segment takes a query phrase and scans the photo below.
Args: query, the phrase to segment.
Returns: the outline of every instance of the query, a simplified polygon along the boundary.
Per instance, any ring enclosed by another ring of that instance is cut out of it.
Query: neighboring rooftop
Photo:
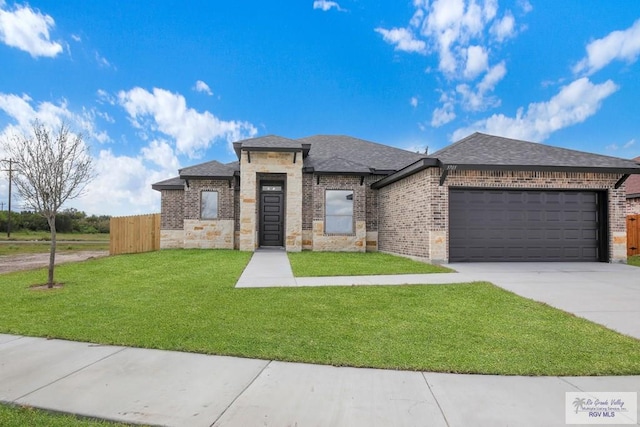
[[[640,175],[631,175],[626,182],[626,190],[627,198],[640,198]],[[633,159],[633,162],[640,163],[640,156]]]

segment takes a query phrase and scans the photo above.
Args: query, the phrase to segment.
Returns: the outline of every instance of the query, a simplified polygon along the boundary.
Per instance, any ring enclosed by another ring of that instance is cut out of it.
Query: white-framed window
[[[218,191],[210,191],[206,190],[201,192],[201,206],[200,219],[218,219]]]
[[[353,204],[354,194],[353,190],[326,190],[325,195],[325,233],[330,234],[353,234],[354,230]]]

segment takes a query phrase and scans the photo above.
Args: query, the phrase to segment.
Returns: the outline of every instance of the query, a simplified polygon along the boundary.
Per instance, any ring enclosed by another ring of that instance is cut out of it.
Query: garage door
[[[598,261],[603,231],[599,229],[599,202],[604,194],[585,191],[555,191],[449,189],[450,262],[471,261]]]

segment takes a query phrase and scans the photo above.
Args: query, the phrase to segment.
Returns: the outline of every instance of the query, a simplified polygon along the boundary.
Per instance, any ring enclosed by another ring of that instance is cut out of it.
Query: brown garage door
[[[450,189],[449,202],[449,258],[451,262],[476,261],[606,261],[607,252],[600,245],[606,232],[604,216],[605,212],[600,208],[606,194],[590,191],[488,190],[484,189]]]

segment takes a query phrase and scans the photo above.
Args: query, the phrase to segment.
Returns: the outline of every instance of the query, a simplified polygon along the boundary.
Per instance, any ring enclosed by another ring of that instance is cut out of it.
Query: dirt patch
[[[55,284],[51,287],[50,288],[47,284],[37,285],[33,285],[29,287],[32,290],[36,291],[51,290],[60,289],[63,287],[63,283],[53,283]]]
[[[49,253],[39,253],[35,254],[23,254],[0,256],[0,274],[9,272],[34,269],[39,268],[48,267],[49,263]],[[79,252],[61,253],[56,253],[56,265],[69,262],[75,262],[82,261],[93,258],[104,257],[109,255],[109,251],[77,251]]]

